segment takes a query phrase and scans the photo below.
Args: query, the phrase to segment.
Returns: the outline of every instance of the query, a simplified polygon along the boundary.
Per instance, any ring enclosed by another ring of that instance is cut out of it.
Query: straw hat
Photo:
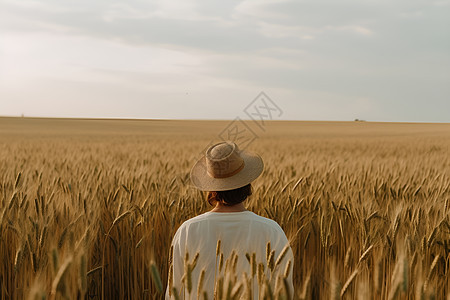
[[[203,191],[221,191],[230,190],[245,186],[253,181],[262,173],[264,166],[262,159],[259,155],[244,150],[240,150],[234,142],[226,141],[215,144],[208,148],[204,156],[196,162],[191,171],[190,176],[192,183],[199,189]]]

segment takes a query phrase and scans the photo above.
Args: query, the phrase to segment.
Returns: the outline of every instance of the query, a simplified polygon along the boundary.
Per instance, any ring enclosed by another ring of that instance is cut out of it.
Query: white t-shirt
[[[280,281],[276,283],[278,277],[284,276],[289,261],[290,261],[286,279],[292,298],[293,294],[292,273],[294,260],[292,251],[285,234],[280,226],[275,221],[260,216],[249,211],[225,213],[208,212],[188,220],[181,225],[175,234],[172,242],[173,250],[173,274],[173,285],[177,290],[181,299],[190,299],[197,299],[200,272],[205,269],[205,273],[201,295],[205,292],[208,294],[208,299],[214,299],[214,288],[220,277],[227,283],[226,274],[232,274],[232,254],[234,250],[238,260],[234,263],[236,280],[243,282],[243,292],[245,288],[243,278],[244,271],[251,279],[253,271],[251,266],[252,256],[256,259],[256,266],[262,262],[263,266],[257,267],[256,274],[258,274],[258,269],[264,266],[264,273],[271,286],[272,291],[275,292],[275,286],[282,287],[284,283]],[[191,293],[188,292],[187,281],[182,279],[186,269],[185,264],[186,250],[188,254],[188,263],[192,264],[195,257],[198,252],[197,262],[191,274]],[[253,299],[259,299],[258,275],[255,275],[251,280],[253,288]],[[274,251],[272,263],[268,263],[266,246],[270,241],[270,250]],[[220,239],[220,251],[223,255],[223,261],[222,268],[219,268],[220,260],[220,254],[216,257],[217,244]],[[166,299],[174,299],[169,296],[170,280],[166,292]],[[272,268],[282,252],[284,252],[283,259],[279,259],[277,266]],[[226,262],[230,257],[230,264],[226,273]]]

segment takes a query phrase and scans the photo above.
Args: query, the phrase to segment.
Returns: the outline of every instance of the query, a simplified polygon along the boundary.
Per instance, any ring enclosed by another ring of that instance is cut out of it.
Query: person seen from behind
[[[252,193],[251,183],[262,174],[264,163],[259,155],[239,149],[234,142],[220,142],[208,148],[204,156],[192,167],[190,178],[195,187],[202,191],[207,191],[207,200],[212,207],[212,210],[185,221],[178,229],[173,237],[171,249],[171,263],[165,299],[216,299],[229,298],[261,299],[272,294],[274,298],[281,295],[292,300],[294,293],[292,278],[294,258],[289,242],[283,230],[275,221],[258,215],[246,209],[244,202]]]

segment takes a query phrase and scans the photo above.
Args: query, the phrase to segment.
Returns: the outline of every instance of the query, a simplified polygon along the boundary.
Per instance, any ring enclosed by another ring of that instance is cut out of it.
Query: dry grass
[[[132,299],[161,297],[167,282],[170,241],[175,231],[183,221],[209,209],[202,194],[190,186],[188,173],[199,153],[226,126],[228,122],[170,121],[60,120],[0,118],[0,291],[0,299],[73,298],[79,297]],[[257,132],[260,137],[249,147],[261,154],[266,164],[265,173],[254,183],[254,194],[247,205],[253,212],[275,219],[282,227],[290,238],[296,261],[293,266],[296,298],[313,299],[346,298],[397,299],[426,298],[445,299],[450,297],[450,124],[392,124],[344,122],[274,122],[267,125],[265,132]],[[246,287],[237,287],[229,293],[242,292]],[[196,285],[191,293],[198,295]],[[158,272],[163,280],[158,283]]]

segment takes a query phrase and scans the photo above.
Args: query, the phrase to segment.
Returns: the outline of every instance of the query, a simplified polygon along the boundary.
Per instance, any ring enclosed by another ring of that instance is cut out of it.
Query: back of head
[[[225,206],[232,206],[240,203],[246,200],[252,193],[252,187],[250,183],[244,186],[236,189],[223,191],[212,191],[208,192],[207,197],[208,202],[211,206],[215,206],[218,202]]]

